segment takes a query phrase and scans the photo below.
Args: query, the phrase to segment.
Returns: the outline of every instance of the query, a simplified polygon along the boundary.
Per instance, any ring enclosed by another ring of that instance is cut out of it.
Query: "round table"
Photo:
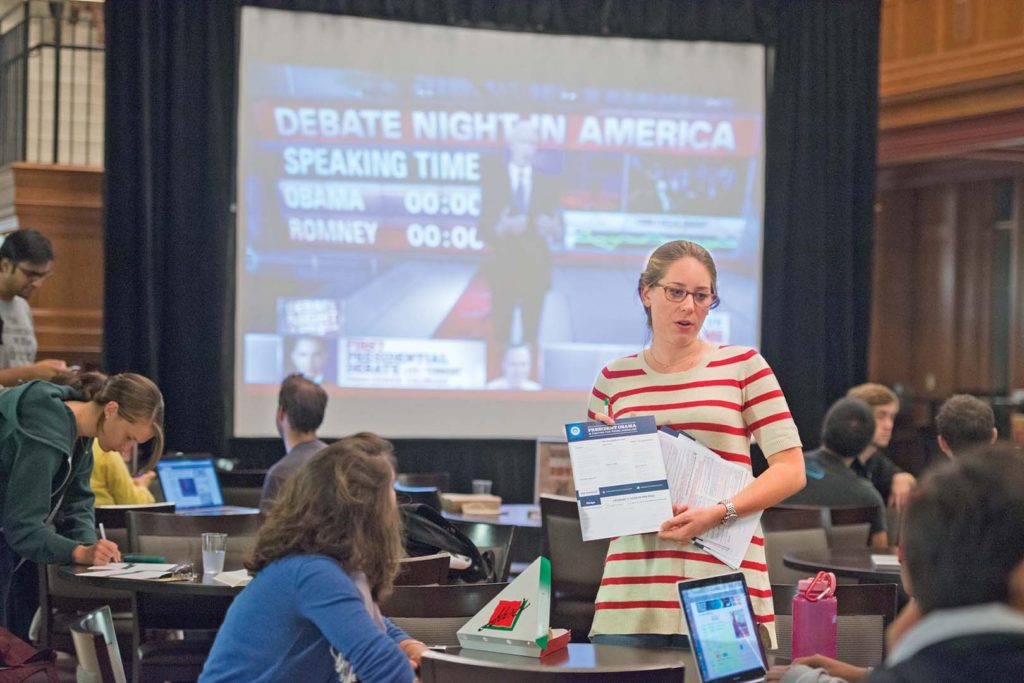
[[[109,577],[91,575],[86,566],[64,566],[59,569],[59,575],[73,583],[133,593],[147,593],[163,595],[198,596],[214,597],[219,596],[235,597],[245,586],[230,586],[213,580],[212,575],[194,575],[192,579],[179,581],[129,579],[115,576]],[[145,563],[135,565],[144,569]]]
[[[847,549],[824,549],[809,549],[784,553],[783,560],[785,566],[806,572],[828,571],[840,576],[850,577],[877,583],[902,583],[899,568],[875,567],[870,556],[881,552],[867,548]],[[891,549],[891,554],[895,554],[895,549]]]
[[[556,668],[574,672],[621,673],[624,680],[644,680],[644,674],[665,665],[682,664],[685,668],[685,683],[699,683],[699,675],[690,650],[644,649],[611,645],[600,645],[585,643],[570,643],[567,647],[542,658],[536,658],[471,649],[450,648],[444,652],[424,652],[422,666],[424,680],[437,680],[431,676],[431,660],[460,660],[471,659],[513,670],[527,680],[531,672]]]

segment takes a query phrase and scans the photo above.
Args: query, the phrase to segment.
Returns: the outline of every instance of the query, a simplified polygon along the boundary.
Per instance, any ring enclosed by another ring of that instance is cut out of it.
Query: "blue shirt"
[[[361,593],[337,561],[322,555],[296,555],[277,560],[260,571],[232,603],[199,679],[201,683],[299,681],[303,683],[338,682],[334,651],[348,660],[361,683],[411,683],[414,679],[413,669],[397,643],[410,637],[385,619],[387,633],[383,632],[367,611]]]

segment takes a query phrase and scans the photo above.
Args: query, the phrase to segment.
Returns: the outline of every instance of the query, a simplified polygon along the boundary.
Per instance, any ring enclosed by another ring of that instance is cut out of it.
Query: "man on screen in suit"
[[[561,229],[558,211],[559,193],[557,180],[537,165],[538,134],[535,126],[527,120],[520,120],[507,133],[507,154],[501,159],[485,160],[482,169],[482,201],[479,228],[482,236],[492,249],[491,259],[482,267],[491,289],[492,348],[495,352],[495,366],[499,361],[496,354],[511,344],[536,345],[544,297],[551,285],[552,261],[549,240],[557,237]],[[512,339],[514,311],[519,307],[522,335]]]
[[[266,474],[260,502],[261,511],[269,512],[285,481],[327,444],[317,438],[316,432],[323,420],[328,398],[324,388],[300,374],[292,374],[285,378],[280,388],[276,420],[278,432],[283,440],[287,451],[285,457],[274,464]]]

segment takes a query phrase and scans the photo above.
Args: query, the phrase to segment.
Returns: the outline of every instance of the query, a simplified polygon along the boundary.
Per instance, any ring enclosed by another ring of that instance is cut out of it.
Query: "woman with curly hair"
[[[252,556],[245,566],[256,576],[231,605],[200,678],[201,683],[244,681],[254,683],[275,681],[388,683],[413,681],[420,654],[427,648],[382,617],[376,603],[390,593],[403,553],[400,520],[393,487],[392,445],[374,434],[361,433],[341,440],[322,450],[289,478],[264,526],[260,530]]]

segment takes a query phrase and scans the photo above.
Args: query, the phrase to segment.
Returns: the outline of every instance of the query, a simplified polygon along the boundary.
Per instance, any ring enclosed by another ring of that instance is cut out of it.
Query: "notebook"
[[[690,634],[691,646],[702,683],[757,683],[765,680],[767,670],[744,577],[740,572],[712,577],[677,582],[678,595]]]
[[[159,461],[156,468],[166,502],[175,502],[177,514],[254,514],[260,511],[256,508],[223,505],[223,496],[212,460],[208,459],[181,459]]]

